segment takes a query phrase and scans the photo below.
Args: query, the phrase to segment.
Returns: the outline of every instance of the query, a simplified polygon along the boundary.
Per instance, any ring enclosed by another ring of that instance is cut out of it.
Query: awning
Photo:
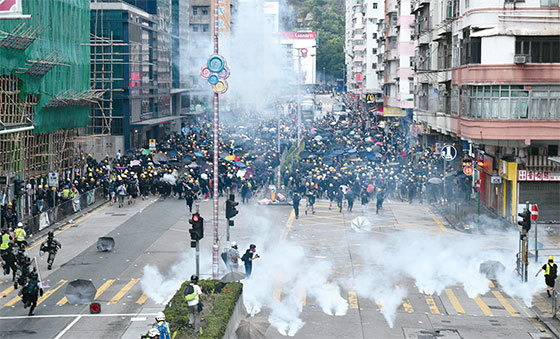
[[[168,123],[172,121],[173,120],[182,119],[182,116],[167,116],[165,117],[157,118],[134,122],[131,123],[132,126],[147,126],[161,124]]]
[[[550,156],[552,157],[548,157],[548,160],[555,163],[560,164],[560,156]]]

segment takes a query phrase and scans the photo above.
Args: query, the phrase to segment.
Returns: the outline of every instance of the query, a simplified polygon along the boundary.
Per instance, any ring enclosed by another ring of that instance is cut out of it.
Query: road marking
[[[506,299],[500,292],[496,290],[492,290],[492,292],[494,295],[498,300],[510,314],[510,315],[514,317],[518,317],[520,316],[518,312],[516,312],[514,308],[510,305]]]
[[[434,221],[438,226],[441,229],[439,230],[448,231],[443,224],[436,216],[432,211],[428,210],[427,210],[430,215]]]
[[[9,307],[15,305],[19,300],[20,302],[21,298],[20,296],[17,296],[13,298],[4,305],[6,308],[6,306]]]
[[[77,316],[73,321],[60,332],[57,335],[54,339],[59,339],[69,331],[82,317],[83,316]]]
[[[132,314],[128,314],[124,313],[122,314],[62,314],[58,315],[58,314],[45,315],[23,316],[0,316],[0,320],[12,320],[25,319],[48,318],[72,318],[80,316],[83,317],[126,317],[149,316],[156,316],[158,313],[144,313],[138,314],[136,313]]]
[[[474,300],[486,316],[493,316],[493,314],[489,308],[484,302],[481,298],[480,296],[477,296]]]
[[[301,302],[302,306],[306,306],[306,292],[304,289],[303,294],[301,300]]]
[[[531,319],[531,320],[537,328],[537,329],[543,333],[546,333],[546,331],[538,322],[538,320],[531,316],[527,311],[525,306],[520,303],[517,299],[517,298],[512,297],[512,298],[518,306],[523,312],[527,317],[527,318]]]
[[[37,304],[38,305],[39,305],[50,296],[53,294],[65,284],[66,284],[67,280],[60,280],[55,287],[50,289],[43,294],[43,296],[38,299]]]
[[[279,301],[281,300],[282,290],[282,286],[283,285],[279,284],[275,286],[273,294],[274,298]]]
[[[409,313],[413,313],[414,311],[414,309],[410,303],[411,302],[407,299],[403,299],[402,304],[403,307],[405,311]]]
[[[445,291],[450,301],[455,309],[457,313],[461,314],[465,314],[466,313],[465,311],[459,302],[457,298],[451,289],[447,288]]]
[[[135,302],[138,304],[142,304],[146,302],[148,297],[144,294],[142,294],[138,300]]]
[[[358,305],[356,292],[353,290],[348,290],[348,297],[349,305],[351,309],[358,309]]]
[[[106,290],[113,284],[115,280],[113,279],[109,279],[98,289],[94,298],[94,300],[97,300],[105,290]]]
[[[13,291],[14,289],[13,285],[11,286],[10,287],[6,289],[1,292],[0,293],[0,298],[6,297],[9,293]]]
[[[68,301],[66,297],[64,297],[55,304],[59,306],[65,305]]]
[[[489,281],[489,287],[491,288],[495,288],[495,284],[491,281]]]
[[[289,232],[289,229],[293,227],[293,222],[295,218],[295,213],[293,209],[292,210],[288,219],[285,226],[287,226],[286,227],[281,237],[281,241],[287,240],[286,239]]]
[[[428,306],[432,314],[440,314],[440,312],[432,296],[426,296],[425,299]]]
[[[112,304],[116,303],[133,287],[138,281],[138,279],[132,279],[112,298],[108,303],[108,304]]]

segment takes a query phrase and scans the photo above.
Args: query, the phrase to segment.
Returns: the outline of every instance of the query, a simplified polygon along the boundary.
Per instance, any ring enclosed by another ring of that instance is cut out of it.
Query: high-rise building
[[[9,192],[8,188],[16,177],[27,180],[32,179],[46,179],[48,172],[57,172],[61,178],[74,174],[73,169],[79,157],[75,153],[74,142],[79,128],[87,127],[89,120],[89,106],[97,100],[98,92],[90,90],[90,58],[88,45],[89,39],[89,0],[22,0],[22,14],[28,18],[4,20],[4,14],[0,13],[0,175],[1,180],[0,189],[4,194]]]
[[[560,146],[560,17],[558,13],[558,1],[548,0],[506,1],[491,0],[480,2],[469,0],[465,1],[417,0],[412,3],[415,20],[415,109],[414,118],[424,133],[423,145],[450,143],[465,149],[464,156],[473,158],[480,166],[474,171],[473,186],[479,188],[481,204],[514,223],[522,205],[527,201],[538,204],[540,209],[539,222],[560,220],[560,162],[558,150]]]

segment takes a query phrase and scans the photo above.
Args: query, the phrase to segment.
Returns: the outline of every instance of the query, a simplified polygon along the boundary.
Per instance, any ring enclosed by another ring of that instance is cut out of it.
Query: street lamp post
[[[213,133],[213,218],[214,216],[213,223],[214,229],[213,236],[213,254],[212,269],[213,279],[218,279],[218,257],[219,247],[218,224],[218,213],[219,203],[218,199],[219,169],[218,163],[219,149],[218,141],[219,139],[219,95],[216,91],[214,94],[214,110]],[[218,39],[218,13],[219,0],[214,0],[214,54],[218,54],[219,50]]]

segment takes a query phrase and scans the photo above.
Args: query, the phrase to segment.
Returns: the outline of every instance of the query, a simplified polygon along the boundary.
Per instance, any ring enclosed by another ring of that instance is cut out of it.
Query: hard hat
[[[251,248],[249,249],[255,249],[256,247],[256,245],[252,244],[251,243],[249,247]]]
[[[237,242],[236,241],[232,241],[231,243],[231,247],[235,247],[233,248],[237,247]]]
[[[23,227],[23,226],[22,222],[18,222],[17,227]]]
[[[53,237],[54,236],[54,232],[53,231],[49,231],[48,233],[48,237]]]
[[[195,283],[198,282],[199,279],[197,275],[194,274],[192,275],[190,280]]]
[[[548,260],[553,261],[554,259],[554,257],[553,256],[550,256],[549,255]]]
[[[160,312],[157,313],[156,318],[155,316],[156,321],[164,321],[165,319],[165,315],[164,313],[160,311]]]

